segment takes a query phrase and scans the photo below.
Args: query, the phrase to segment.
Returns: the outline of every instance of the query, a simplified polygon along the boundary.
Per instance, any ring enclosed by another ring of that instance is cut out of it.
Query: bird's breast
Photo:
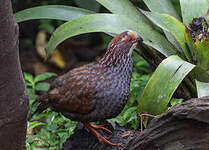
[[[130,89],[130,84],[132,73],[132,61],[131,59],[127,62],[123,62],[125,63],[115,66],[106,66],[99,64],[94,64],[93,66],[89,66],[89,69],[83,74],[85,74],[80,80],[85,83],[86,87],[88,84],[88,90],[90,90],[88,93],[88,98],[90,98],[93,106],[95,106],[93,110],[86,114],[70,113],[72,114],[64,114],[73,120],[84,121],[95,121],[107,119],[112,118],[116,116],[121,112],[125,105],[129,97]],[[85,86],[79,90],[81,93],[84,92]],[[75,91],[78,92],[78,90]]]
[[[98,87],[99,92],[97,92],[99,99],[96,102],[97,110],[95,111],[99,112],[99,116],[102,116],[103,119],[111,118],[116,116],[121,112],[125,105],[129,97],[130,89],[130,84],[132,73],[132,61],[110,68],[107,68],[107,69],[100,78],[102,82],[101,83]]]

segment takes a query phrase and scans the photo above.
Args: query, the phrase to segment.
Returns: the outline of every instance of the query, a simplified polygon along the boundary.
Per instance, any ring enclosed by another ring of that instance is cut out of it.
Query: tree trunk
[[[18,27],[17,23],[14,21],[12,8],[11,1],[7,0],[2,0],[0,6],[0,71],[0,130],[0,149],[5,150],[21,150],[25,149],[25,144],[27,124],[28,104],[28,98],[27,96],[23,78],[19,60],[18,38],[19,34]]]

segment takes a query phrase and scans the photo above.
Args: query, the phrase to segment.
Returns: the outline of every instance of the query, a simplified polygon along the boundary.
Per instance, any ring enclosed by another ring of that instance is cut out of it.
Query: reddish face
[[[137,43],[142,41],[142,39],[138,36],[136,32],[131,30],[129,30],[124,32],[120,34],[119,34],[113,38],[111,42],[109,43],[106,54],[105,53],[103,61],[106,62],[111,62],[111,60],[115,64],[122,61],[123,60],[127,58],[131,55],[134,48],[136,47]]]
[[[110,43],[108,47],[112,47],[110,46],[123,42],[125,45],[125,43],[128,44],[130,43],[131,44],[137,43],[138,36],[136,32],[131,30],[127,30],[129,31],[126,31],[114,37]]]
[[[138,36],[136,32],[134,31],[129,30],[128,32],[127,30],[127,35],[120,40],[126,43],[130,43],[128,42],[134,43],[138,42],[137,41]]]

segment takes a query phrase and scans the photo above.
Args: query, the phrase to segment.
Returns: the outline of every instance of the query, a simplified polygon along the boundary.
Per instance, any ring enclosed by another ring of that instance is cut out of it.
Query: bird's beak
[[[140,44],[144,41],[143,40],[139,35],[137,39],[136,37],[136,39],[132,41],[132,45],[133,44],[131,48],[130,47],[129,55],[131,55],[133,50],[134,50],[138,42],[138,44]]]
[[[143,42],[143,39],[139,36],[137,39],[137,41],[139,44]]]
[[[133,42],[133,44],[136,43],[140,44],[144,41],[143,40],[139,35],[138,38],[137,38],[131,42]]]

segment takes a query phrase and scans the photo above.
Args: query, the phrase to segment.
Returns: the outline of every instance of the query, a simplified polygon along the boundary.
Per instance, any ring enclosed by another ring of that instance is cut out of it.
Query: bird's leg
[[[142,134],[143,130],[143,116],[152,117],[152,118],[156,117],[156,116],[143,112],[140,114],[140,127],[141,127],[140,131],[141,129],[140,134]]]
[[[99,126],[88,123],[92,128],[104,130],[104,131],[109,133],[112,134],[112,132],[108,129],[102,126]]]
[[[109,138],[103,136],[97,131],[94,129],[100,129],[110,133],[113,133],[111,131],[101,126],[91,125],[93,124],[83,122],[84,126],[86,127],[98,138],[99,142],[100,143],[104,142],[112,146],[121,146],[119,144],[115,144],[110,142],[111,141],[108,141]]]

